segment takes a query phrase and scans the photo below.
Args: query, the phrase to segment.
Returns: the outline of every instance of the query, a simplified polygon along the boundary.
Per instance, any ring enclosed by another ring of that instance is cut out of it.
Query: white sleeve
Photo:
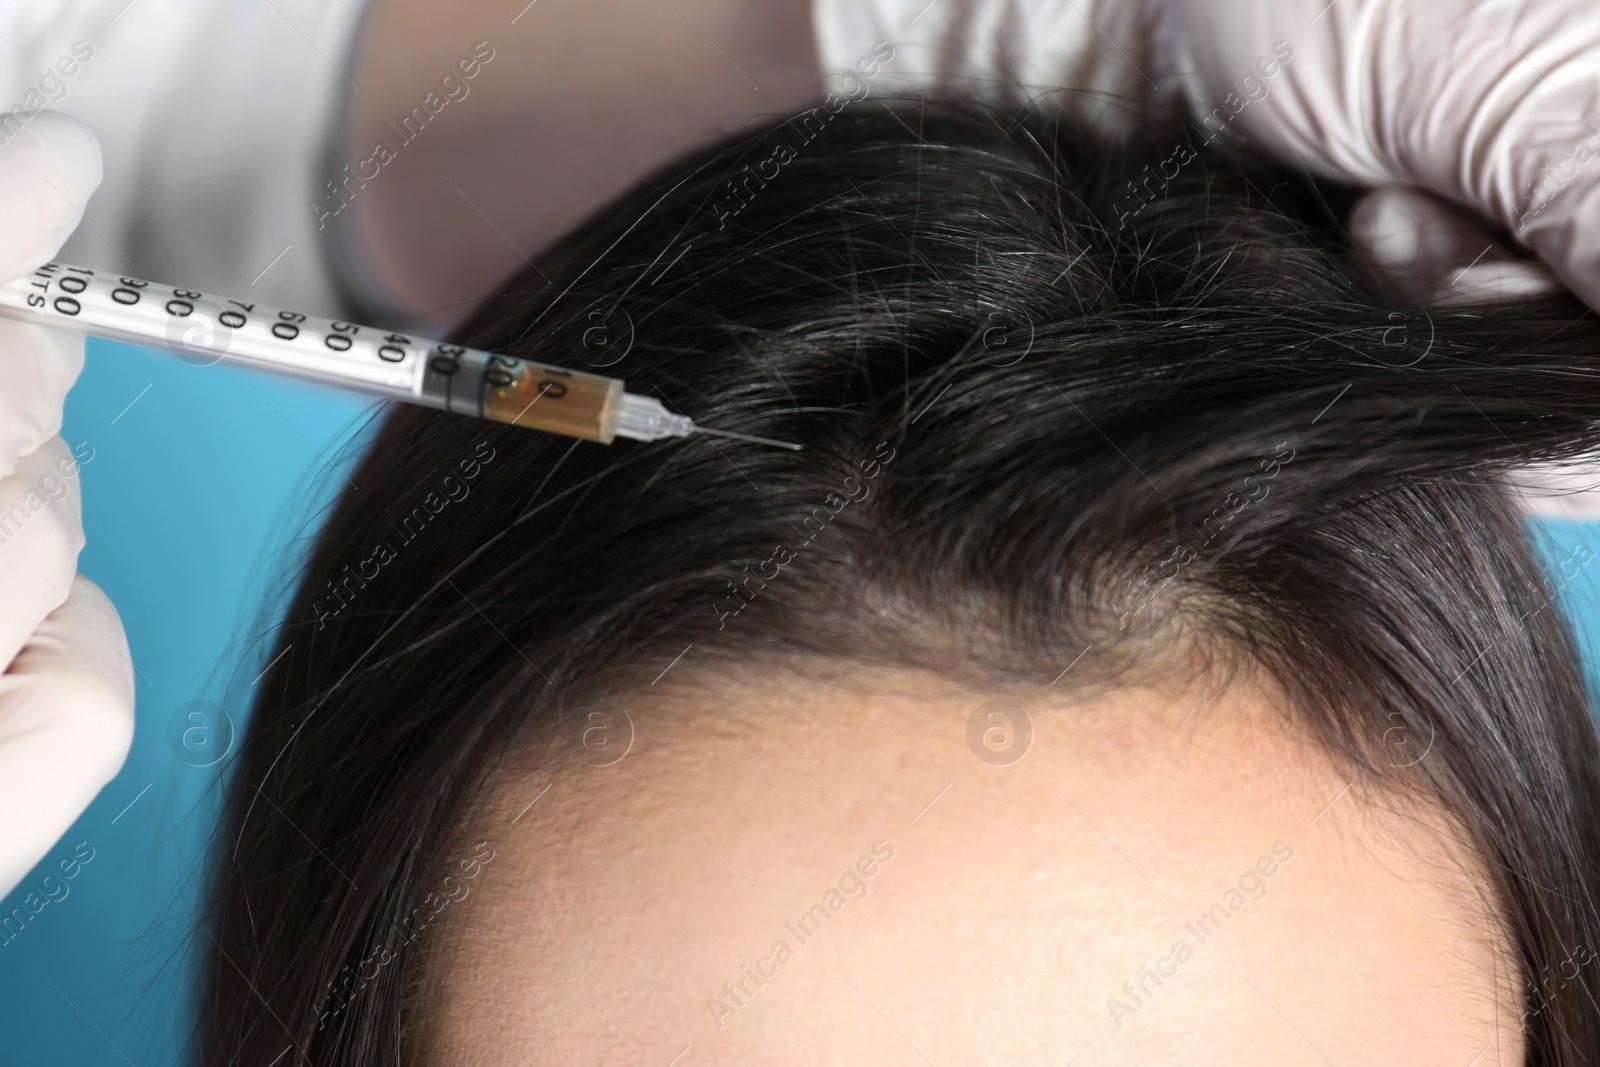
[[[1159,87],[1144,73],[1150,62],[1144,0],[812,0],[813,29],[829,90],[854,99],[861,95],[857,77],[869,76],[873,95],[957,90],[996,103],[1012,104],[1033,100],[1059,107],[1110,133],[1126,132],[1158,106]],[[895,51],[879,72],[872,64],[874,46],[884,41]]]
[[[327,196],[331,151],[342,129],[350,51],[366,0],[88,0],[64,5],[0,0],[0,111],[0,139],[42,107],[65,112],[89,126],[103,145],[105,178],[60,256],[61,261],[333,317],[347,316],[352,308],[338,271],[342,227],[319,225],[316,205]]]

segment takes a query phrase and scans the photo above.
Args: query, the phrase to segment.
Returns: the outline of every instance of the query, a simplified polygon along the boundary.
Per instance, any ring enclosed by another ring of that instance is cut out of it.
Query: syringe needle
[[[702,433],[778,447],[796,451],[802,450],[802,445],[758,436],[710,428],[696,424],[694,428]]]

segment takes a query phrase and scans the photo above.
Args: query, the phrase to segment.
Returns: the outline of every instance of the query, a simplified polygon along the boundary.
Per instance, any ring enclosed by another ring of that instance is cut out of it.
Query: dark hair
[[[1044,113],[953,102],[867,101],[715,145],[652,176],[507,283],[455,335],[459,343],[623,377],[704,425],[802,443],[803,452],[708,438],[606,447],[414,408],[391,411],[311,552],[236,760],[209,912],[202,1044],[205,1063],[270,1063],[290,1045],[313,1064],[393,1064],[425,1056],[432,957],[425,928],[443,872],[463,870],[486,780],[582,702],[647,684],[673,662],[674,679],[815,655],[938,668],[952,680],[1048,683],[1082,652],[1065,686],[1111,686],[1187,663],[1262,667],[1281,683],[1306,731],[1362,778],[1439,802],[1477,848],[1523,967],[1529,1064],[1576,1065],[1600,1058],[1592,887],[1600,876],[1597,745],[1571,635],[1549,599],[1506,479],[1517,464],[1576,455],[1600,445],[1600,332],[1570,300],[1432,312],[1398,305],[1347,247],[1327,188],[1209,149],[1148,198],[1129,189],[1172,142],[1113,146]]]

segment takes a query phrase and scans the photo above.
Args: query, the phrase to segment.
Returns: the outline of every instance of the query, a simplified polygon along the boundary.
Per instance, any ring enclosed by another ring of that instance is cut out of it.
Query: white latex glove
[[[79,478],[72,452],[59,436],[65,394],[83,365],[83,336],[0,318],[0,666],[0,895],[12,889],[56,842],[119,769],[132,739],[134,702],[132,668],[120,620],[105,594],[75,571],[84,539],[80,517]],[[0,282],[19,278],[53,257],[77,223],[102,174],[100,146],[88,129],[66,116],[46,111],[26,117],[19,132],[0,147]]]
[[[1535,251],[1582,300],[1600,309],[1600,5],[1591,0],[1158,0],[1134,0],[1149,5],[1152,77],[1165,88],[1175,79],[1186,115],[1290,162],[1301,162],[1321,175],[1369,186],[1413,184],[1483,215]],[[1269,78],[1256,64],[1279,44],[1294,55]]]
[[[1600,4],[1593,0],[932,0],[813,0],[813,23],[828,87],[843,97],[951,87],[1009,101],[1022,94],[1077,114],[1112,132],[1134,132],[1158,115],[1188,119],[1194,149],[1218,138],[1238,139],[1288,163],[1301,163],[1319,175],[1365,186],[1414,185],[1480,213],[1534,250],[1586,302],[1600,310]],[[1168,158],[1161,170],[1201,165],[1183,151]],[[881,38],[895,50],[886,63],[872,45]],[[1160,195],[1161,178],[1153,174],[1143,195]],[[1129,191],[1129,210],[1142,202]]]

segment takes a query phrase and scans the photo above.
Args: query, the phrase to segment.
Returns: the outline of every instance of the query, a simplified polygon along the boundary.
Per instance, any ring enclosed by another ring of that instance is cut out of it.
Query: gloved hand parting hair
[[[83,540],[76,459],[59,435],[64,397],[83,365],[84,338],[10,320],[0,320],[0,670],[0,895],[9,891],[64,833],[121,766],[132,738],[134,700],[131,661],[119,618],[104,593],[75,571]],[[64,115],[40,111],[0,147],[0,282],[23,276],[54,256],[76,225],[102,174],[99,143],[85,127]]]
[[[1159,117],[1186,119],[1199,143],[1229,137],[1325,177],[1365,186],[1414,185],[1479,212],[1534,250],[1581,299],[1600,309],[1600,5],[1591,0],[936,0],[814,0],[813,17],[822,66],[838,96],[860,95],[860,79],[848,73],[876,39],[887,41],[896,52],[872,84],[872,92],[954,88],[988,97],[1013,97],[1012,82],[1109,130],[1128,131]],[[1476,273],[1478,282],[1517,286],[1529,282],[1525,268],[1496,267]]]
[[[896,50],[873,90],[964,89],[985,97],[1016,95],[1007,82],[1022,82],[1031,96],[1054,91],[1050,101],[1108,130],[1125,132],[1162,115],[1187,120],[1191,137],[1162,166],[1185,166],[1196,157],[1191,145],[1227,137],[1331,179],[1376,187],[1353,213],[1351,234],[1408,298],[1428,307],[1543,294],[1565,285],[1600,310],[1600,5],[1591,0],[1071,0],[814,0],[813,14],[822,65],[840,97],[860,91],[850,61],[879,38]],[[1576,520],[1600,517],[1600,463],[1525,471],[1523,502],[1533,512]],[[1502,227],[1542,259],[1522,258],[1445,202],[1451,200]],[[1130,210],[1159,193],[1159,178],[1129,197]]]
[[[1179,0],[1150,1],[1152,66],[1160,72],[1199,72],[1177,76],[1183,108],[1196,123],[1211,119],[1260,149],[1326,176],[1363,185],[1412,184],[1481,213],[1533,250],[1583,301],[1600,308],[1600,6],[1589,0],[1236,0],[1207,3]],[[1281,40],[1295,55],[1274,77],[1268,94],[1242,108],[1230,86]],[[1526,269],[1493,265],[1477,280],[1516,287],[1531,281]]]
[[[1364,196],[1349,219],[1352,242],[1386,274],[1405,298],[1425,307],[1443,308],[1466,303],[1515,299],[1561,292],[1563,284],[1545,263],[1520,257],[1450,205],[1414,188],[1385,186]],[[1513,485],[1525,511],[1542,517],[1580,521],[1600,520],[1600,457],[1586,462],[1528,467],[1518,471]]]

